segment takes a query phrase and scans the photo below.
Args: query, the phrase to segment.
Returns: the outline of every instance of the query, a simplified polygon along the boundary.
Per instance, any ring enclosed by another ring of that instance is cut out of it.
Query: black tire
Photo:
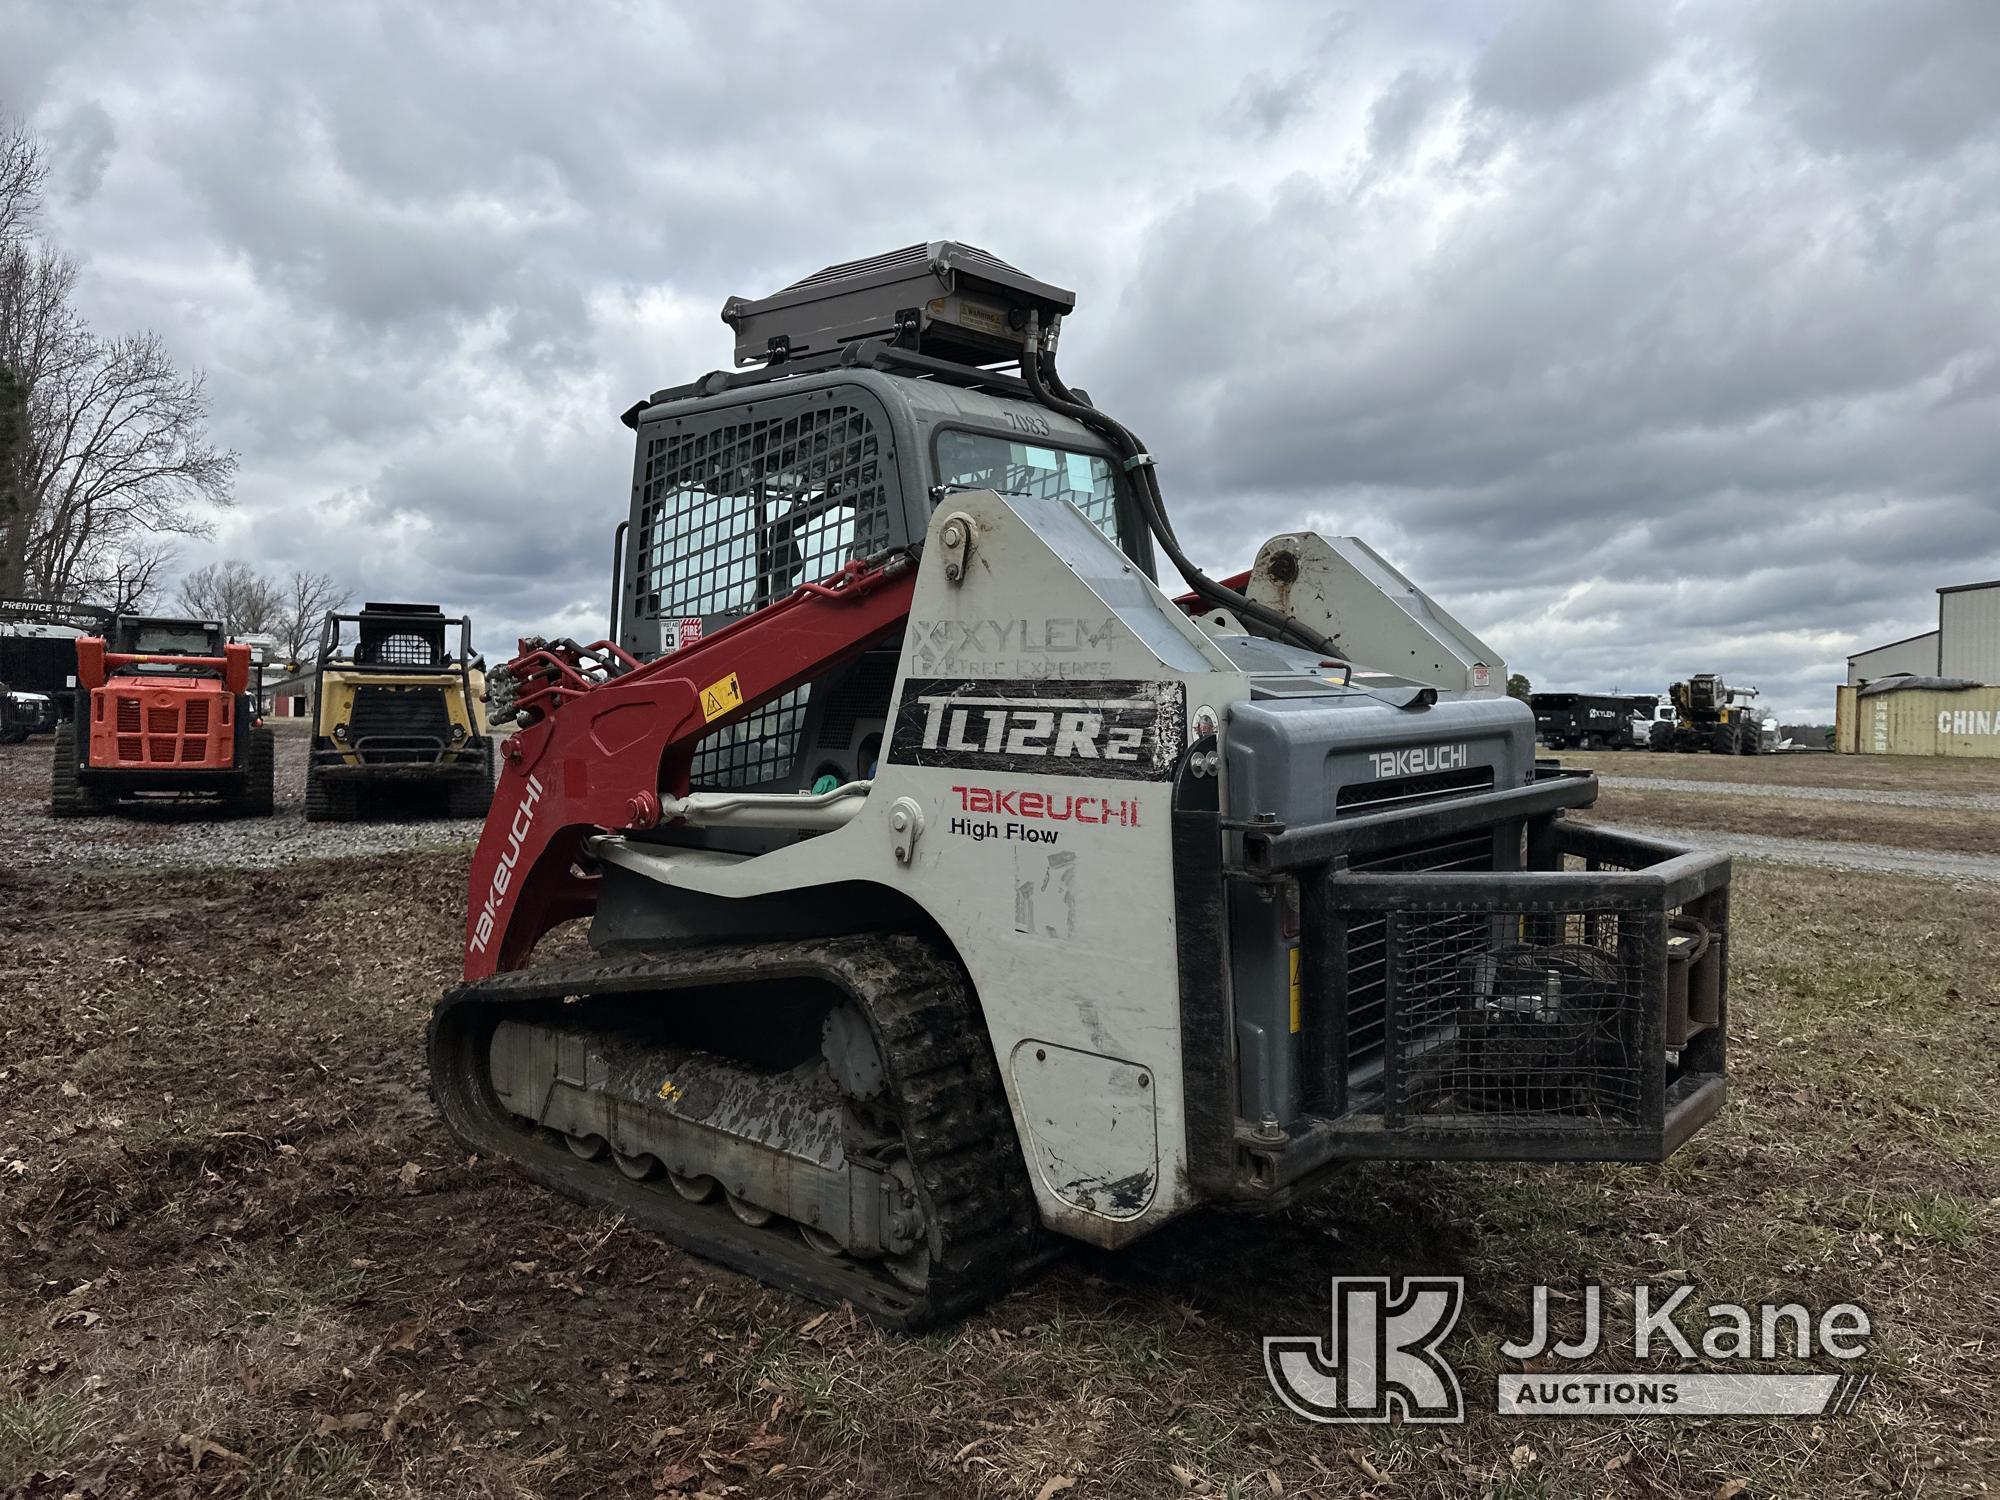
[[[0,746],[6,746],[24,743],[29,736],[29,731],[24,725],[15,727],[0,728]]]
[[[1717,754],[1739,754],[1740,734],[1727,728],[1719,728],[1711,736],[1710,749]]]
[[[1656,724],[1649,731],[1649,746],[1653,752],[1667,752],[1673,748],[1673,736],[1671,727],[1665,724]]]
[[[77,728],[73,721],[64,721],[58,724],[55,735],[52,767],[50,809],[51,816],[60,818],[100,816],[109,811],[109,799],[97,789],[82,784],[79,778],[81,759],[77,746]]]

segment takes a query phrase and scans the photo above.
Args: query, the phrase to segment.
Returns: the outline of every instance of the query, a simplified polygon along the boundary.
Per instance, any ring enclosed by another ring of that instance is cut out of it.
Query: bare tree
[[[329,574],[298,570],[293,572],[286,587],[274,630],[289,662],[296,664],[303,660],[309,647],[316,646],[324,617],[327,613],[344,608],[351,598],[351,591],[337,584]]]
[[[51,337],[74,280],[74,267],[44,254],[36,254],[25,242],[26,229],[40,205],[40,192],[46,173],[37,142],[13,121],[0,128],[0,595],[26,592],[26,554],[33,513],[35,452],[32,396],[37,373],[51,357]]]
[[[163,536],[209,534],[206,506],[228,504],[237,459],[207,441],[205,393],[200,375],[181,376],[155,334],[102,339],[90,331],[72,305],[77,268],[67,256],[27,239],[44,172],[33,140],[17,129],[0,133],[0,593],[35,593],[59,598],[119,586]]]
[[[40,407],[48,425],[37,424],[37,506],[28,546],[27,571],[46,594],[62,597],[102,567],[102,559],[139,540],[169,534],[204,536],[212,529],[197,507],[202,503],[227,505],[236,457],[209,446],[204,431],[206,404],[201,376],[180,377],[157,337],[149,333],[104,341],[90,337],[87,356],[79,366],[37,387],[31,395],[31,413]]]
[[[180,607],[193,616],[221,621],[229,632],[236,635],[269,633],[281,625],[284,600],[280,588],[239,560],[207,564],[184,577],[176,594]]]
[[[41,186],[46,173],[35,140],[13,122],[0,126],[0,594],[24,593],[28,479],[32,450],[29,408],[30,380],[15,354],[24,332],[17,327],[26,289],[21,284],[35,262],[20,242],[26,226],[39,206]]]
[[[110,562],[106,573],[84,590],[93,601],[119,614],[144,612],[159,595],[163,586],[162,573],[171,567],[177,556],[175,549],[168,546],[141,543],[116,555]]]
[[[9,243],[22,234],[40,206],[40,191],[46,176],[46,166],[42,161],[38,143],[17,121],[0,121],[0,244]]]

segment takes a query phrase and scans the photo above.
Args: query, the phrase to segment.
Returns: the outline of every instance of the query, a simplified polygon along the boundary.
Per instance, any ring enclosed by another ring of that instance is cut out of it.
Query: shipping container
[[[1844,753],[2000,758],[2000,684],[1955,690],[1908,688],[1863,695],[1855,686],[1841,686],[1837,691],[1835,748]]]

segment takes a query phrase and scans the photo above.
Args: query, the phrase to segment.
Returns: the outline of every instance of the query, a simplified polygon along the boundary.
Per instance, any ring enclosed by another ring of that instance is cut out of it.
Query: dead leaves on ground
[[[201,1471],[205,1461],[212,1458],[217,1461],[217,1467],[248,1463],[244,1455],[211,1440],[191,1434],[182,1433],[176,1444],[188,1454],[190,1470]]]
[[[386,1413],[363,1411],[322,1416],[315,1427],[315,1437],[324,1437],[378,1430],[382,1441],[393,1443],[399,1432],[416,1425],[417,1409],[424,1402],[427,1392],[421,1389],[399,1393]]]

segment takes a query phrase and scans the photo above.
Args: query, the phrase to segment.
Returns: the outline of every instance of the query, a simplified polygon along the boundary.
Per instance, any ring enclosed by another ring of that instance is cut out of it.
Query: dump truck
[[[331,611],[323,622],[313,679],[314,729],[306,780],[306,816],[309,821],[351,821],[433,812],[456,818],[484,818],[490,804],[493,772],[483,666],[472,650],[470,617],[448,618],[436,604],[369,602],[357,613]]]
[[[652,393],[624,414],[637,439],[630,516],[617,530],[610,634],[594,643],[532,638],[490,680],[502,771],[470,871],[462,980],[438,1000],[427,1039],[434,1100],[464,1148],[771,1284],[910,1330],[954,1318],[1005,1290],[1066,1238],[1115,1249],[1201,1207],[1278,1208],[1360,1160],[1662,1160],[1716,1114],[1726,1091],[1728,859],[1564,818],[1596,797],[1591,774],[1537,764],[1530,708],[1503,695],[1505,663],[1455,622],[1385,593],[1314,532],[1275,535],[1240,575],[1213,580],[1189,560],[1165,512],[1153,454],[1056,371],[1055,342],[1075,297],[974,248],[943,240],[825,269],[769,297],[727,303],[738,367]],[[589,939],[543,955],[544,935],[580,920]],[[1446,665],[1447,687],[1399,672],[1408,661]],[[1155,582],[1160,554],[1188,584],[1174,595]]]
[[[80,636],[74,643],[78,684],[72,715],[55,726],[50,809],[57,818],[101,815],[140,803],[170,799],[199,804],[226,816],[269,816],[274,808],[275,747],[271,731],[261,724],[252,688],[250,648],[227,640],[221,621],[121,614],[103,635]]]
[[[1677,714],[1675,723],[1656,723],[1651,732],[1651,749],[1684,753],[1708,751],[1718,754],[1754,755],[1765,749],[1765,714],[1748,703],[1759,695],[1759,689],[1730,687],[1718,673],[1695,674],[1672,685],[1670,696]]]
[[[55,722],[71,715],[78,687],[75,641],[85,635],[103,635],[116,621],[115,611],[85,602],[36,597],[0,596],[0,681],[17,701],[11,708],[0,704],[0,743],[19,742],[14,737],[25,724],[29,734],[52,730]],[[3,726],[10,717],[16,727],[13,735]]]

